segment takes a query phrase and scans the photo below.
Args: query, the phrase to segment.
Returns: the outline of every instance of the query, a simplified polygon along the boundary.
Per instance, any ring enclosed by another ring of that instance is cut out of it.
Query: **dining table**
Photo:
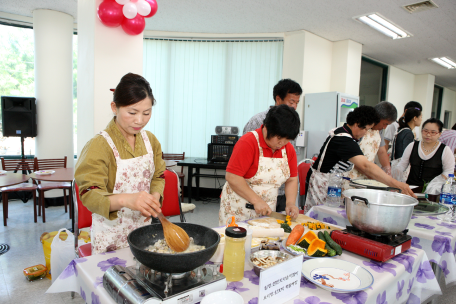
[[[51,171],[55,171],[51,174],[40,174],[33,172],[27,176],[31,178],[36,181],[57,182],[67,182],[72,183],[74,179],[74,168],[56,168]],[[71,189],[70,190],[70,198],[69,202],[72,222],[71,228],[68,230],[73,231],[75,220],[74,212],[73,197]]]
[[[398,303],[407,303],[411,304],[426,303],[442,294],[441,290],[425,251],[417,248],[411,248],[392,259],[382,263],[345,251],[341,255],[333,258],[350,262],[363,267],[372,274],[374,280],[371,286],[363,290],[345,293],[324,290],[319,287],[303,276],[298,277],[297,282],[300,286],[298,296],[289,301],[277,303],[310,304],[349,304],[353,303],[360,304],[370,303],[375,304]],[[46,292],[53,293],[73,291],[80,294],[87,303],[107,303],[112,304],[117,303],[103,287],[103,275],[111,266],[120,265],[126,267],[135,265],[135,260],[129,248],[125,248],[87,257],[75,259],[70,263]],[[260,281],[249,262],[246,262],[244,269],[244,276],[240,281],[228,282],[226,289],[233,291],[242,296],[243,303],[254,304],[259,303],[259,298]],[[302,269],[297,269],[300,274]]]
[[[28,176],[20,173],[8,172],[4,172],[6,173],[0,174],[0,188],[5,187],[11,186],[26,182],[30,179]],[[0,246],[2,253],[3,253],[9,250],[9,245],[5,243],[6,244],[0,244]],[[6,214],[5,206],[3,206],[3,215],[5,218]]]
[[[408,233],[412,238],[411,246],[416,249],[420,249],[424,251],[432,264],[434,270],[437,277],[443,274],[445,278],[445,282],[448,287],[456,284],[456,223],[442,221],[436,216],[420,216],[412,215],[411,219],[407,227]],[[345,207],[342,206],[334,208],[323,205],[319,205],[311,208],[306,215],[317,220],[344,227],[351,226],[346,214]]]

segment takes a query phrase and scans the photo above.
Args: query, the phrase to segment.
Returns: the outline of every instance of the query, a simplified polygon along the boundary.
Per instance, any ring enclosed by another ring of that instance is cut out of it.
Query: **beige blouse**
[[[79,187],[79,192],[83,205],[87,207],[90,212],[99,214],[108,219],[112,220],[117,218],[117,211],[109,212],[110,206],[110,201],[107,196],[112,195],[115,182],[117,167],[115,158],[112,150],[108,143],[102,136],[98,134],[87,143],[83,149],[78,159],[75,169],[75,178],[76,182]],[[105,130],[112,139],[120,155],[120,159],[129,159],[138,157],[147,154],[147,149],[140,133],[136,134],[135,147],[134,152],[120,131],[115,122],[115,117],[109,123]],[[151,132],[147,131],[154,155],[155,171],[150,186],[150,192],[158,192],[163,198],[163,193],[165,182],[163,174],[166,168],[165,162],[162,158],[162,152],[160,143],[157,139]],[[98,188],[85,191],[91,187],[96,187]]]

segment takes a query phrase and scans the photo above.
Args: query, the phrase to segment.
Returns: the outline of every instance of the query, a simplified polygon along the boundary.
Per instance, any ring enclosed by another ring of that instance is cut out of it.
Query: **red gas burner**
[[[377,261],[384,262],[405,251],[411,247],[412,236],[407,235],[408,230],[404,230],[401,234],[389,235],[372,235],[347,225],[347,229],[341,231],[337,230],[332,231],[331,238],[336,242],[344,249],[354,253]]]

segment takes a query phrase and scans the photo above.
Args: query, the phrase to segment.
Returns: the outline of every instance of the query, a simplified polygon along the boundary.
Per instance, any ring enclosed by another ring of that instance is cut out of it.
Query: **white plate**
[[[319,258],[304,261],[302,265],[302,273],[305,278],[323,289],[340,293],[356,292],[370,287],[374,281],[372,274],[366,269],[356,264],[342,260],[326,259]]]
[[[4,170],[0,170],[0,175],[6,174],[8,172]]]
[[[326,259],[329,258],[333,258],[337,257],[337,255],[332,257],[327,256],[325,257],[313,257],[309,256],[305,253],[298,253],[289,249],[290,248],[286,247],[286,243],[287,239],[284,239],[281,244],[283,249],[288,253],[289,253],[295,256],[299,255],[303,255],[305,260],[308,259],[313,259],[322,258]]]
[[[55,171],[53,170],[41,170],[33,172],[37,175],[49,175],[55,173]]]
[[[211,304],[215,303],[220,304],[243,304],[244,302],[243,297],[239,294],[236,292],[228,290],[221,290],[223,291],[218,291],[211,293],[202,298],[201,304]]]

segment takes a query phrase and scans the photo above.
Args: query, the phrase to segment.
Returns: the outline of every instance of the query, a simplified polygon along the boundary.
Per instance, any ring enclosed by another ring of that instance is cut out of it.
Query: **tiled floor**
[[[9,201],[9,215],[7,228],[2,225],[3,219],[1,215],[0,236],[0,243],[8,243],[12,247],[6,254],[0,255],[0,304],[15,304],[42,303],[51,304],[58,303],[77,304],[84,303],[83,299],[77,294],[72,300],[69,292],[56,294],[46,294],[45,291],[51,286],[51,281],[47,279],[32,282],[28,282],[21,271],[26,267],[45,263],[42,247],[39,238],[43,232],[56,231],[64,227],[70,228],[71,221],[65,213],[63,206],[57,207],[50,207],[46,209],[46,224],[41,223],[41,217],[38,218],[38,223],[33,223],[33,206],[31,201],[25,204],[20,201]],[[219,204],[215,201],[206,204],[200,201],[191,201],[197,206],[194,213],[186,213],[187,222],[213,227],[218,226],[218,214]],[[441,286],[444,294],[434,302],[441,304],[451,304],[456,303],[456,286],[448,288]],[[170,219],[178,222],[178,217]]]

